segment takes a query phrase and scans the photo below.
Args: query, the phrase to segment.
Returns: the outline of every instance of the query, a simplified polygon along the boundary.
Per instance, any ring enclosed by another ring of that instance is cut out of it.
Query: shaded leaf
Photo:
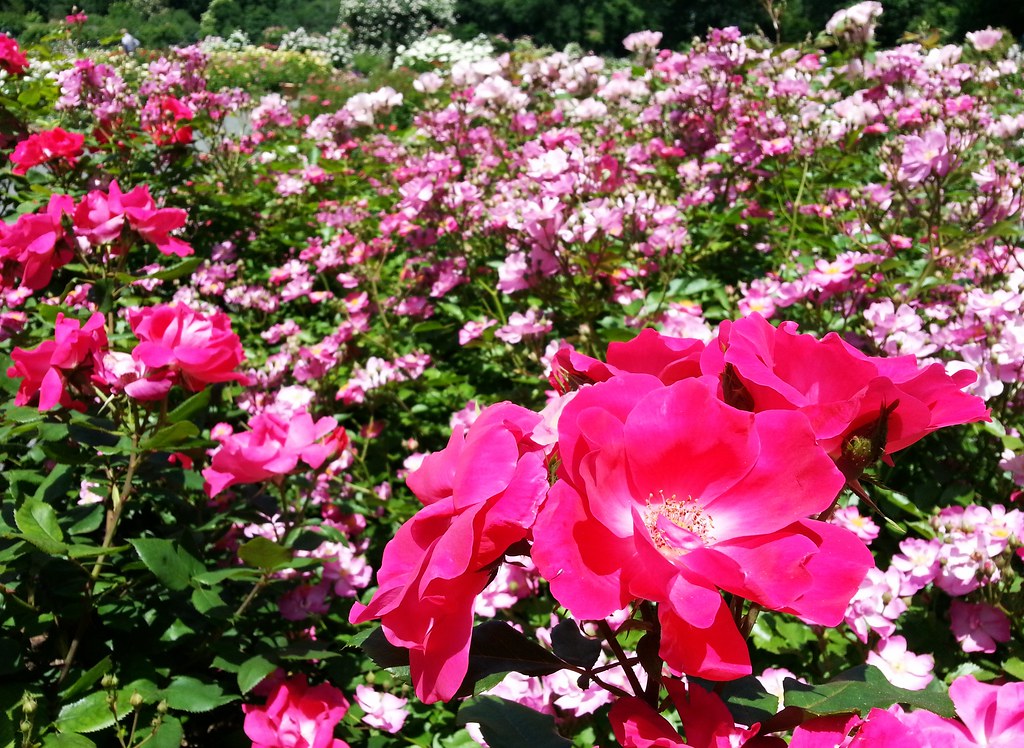
[[[395,646],[388,641],[381,627],[371,630],[361,641],[356,642],[354,636],[350,644],[360,647],[363,651],[378,667],[385,668],[409,666],[409,653],[407,649]]]
[[[181,590],[188,587],[193,576],[205,570],[201,563],[190,554],[170,540],[153,538],[138,538],[130,541],[135,548],[146,567],[171,590]]]
[[[458,712],[457,718],[458,724],[463,726],[469,722],[479,723],[482,735],[492,748],[567,748],[573,744],[556,732],[554,716],[537,712],[522,705],[495,696],[479,696],[463,703]]]
[[[211,395],[211,388],[206,388],[189,398],[168,413],[168,420],[172,423],[177,423],[190,420],[194,415],[207,409],[208,407]]]
[[[558,624],[551,630],[551,642],[554,653],[564,661],[586,668],[590,668],[597,662],[602,650],[601,643],[597,640],[585,637],[574,620],[565,619]]]
[[[887,680],[880,670],[872,666],[862,665],[845,672],[828,683],[817,685],[804,684],[790,678],[784,681],[785,696],[784,701],[785,706],[799,707],[814,715],[822,715],[855,712],[865,716],[872,708],[886,709],[897,703],[907,707],[925,709],[941,716],[954,717],[954,708],[948,692],[932,690],[912,691],[896,687]]]
[[[514,671],[527,675],[547,675],[562,669],[567,665],[564,661],[506,623],[499,621],[488,621],[474,628],[471,641],[467,674],[456,696],[467,696],[472,694],[477,681],[492,674]]]
[[[777,696],[768,692],[760,681],[754,676],[749,676],[721,684],[719,694],[737,723],[750,726],[756,723],[763,723],[775,716],[779,708],[779,700]]]
[[[199,428],[189,421],[180,421],[162,429],[141,442],[139,448],[144,451],[151,451],[163,449],[180,443],[199,434]]]
[[[75,733],[52,733],[45,736],[43,740],[43,748],[96,748],[96,744],[91,740],[83,735]]]
[[[181,722],[173,717],[165,715],[161,724],[154,736],[146,743],[147,748],[179,748],[182,744],[184,734]]]
[[[290,551],[273,541],[263,537],[256,537],[241,545],[238,551],[239,557],[246,563],[252,566],[269,570],[275,570],[286,566],[292,560]]]

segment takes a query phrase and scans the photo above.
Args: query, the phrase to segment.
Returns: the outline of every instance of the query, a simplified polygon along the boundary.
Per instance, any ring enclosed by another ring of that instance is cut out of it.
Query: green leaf
[[[246,563],[252,566],[268,570],[276,570],[286,566],[291,560],[291,553],[285,548],[273,541],[263,537],[255,537],[241,546],[238,551],[239,557]]]
[[[102,676],[109,672],[112,664],[110,656],[104,658],[81,676],[69,687],[61,694],[62,700],[66,702],[76,697],[93,686]]]
[[[98,691],[87,696],[62,708],[55,723],[56,728],[62,732],[69,733],[88,733],[95,732],[108,727],[115,723],[114,715],[107,703],[107,693],[103,691]],[[124,717],[131,709],[128,699],[119,700],[117,706],[118,718]]]
[[[1004,662],[1002,666],[1005,672],[1010,675],[1019,680],[1024,680],[1024,661],[1018,657],[1011,657]]]
[[[242,694],[246,694],[253,688],[261,682],[271,673],[278,668],[276,664],[259,655],[247,659],[241,666],[238,672],[237,676],[239,688]]]
[[[96,744],[91,740],[83,735],[75,733],[52,733],[45,736],[43,742],[43,748],[96,748]]]
[[[779,710],[779,700],[777,696],[768,692],[755,676],[748,676],[743,678],[723,683],[719,694],[737,723],[749,726],[758,723],[763,724],[773,717]],[[716,684],[709,684],[713,689]]]
[[[192,591],[191,600],[193,605],[200,614],[208,614],[212,611],[221,609],[229,613],[229,609],[216,589],[197,588]]]
[[[164,270],[146,276],[146,280],[153,278],[163,280],[171,280],[191,274],[204,260],[200,257],[194,256],[185,259],[181,262]]]
[[[181,722],[173,717],[165,715],[161,724],[154,736],[146,743],[147,748],[179,748],[182,744],[184,734]]]
[[[194,713],[206,712],[233,701],[236,697],[225,695],[220,687],[215,684],[207,684],[188,676],[179,676],[173,680],[171,684],[160,692],[160,697],[166,700],[169,707],[176,710]]]
[[[193,576],[206,570],[201,563],[185,550],[169,540],[153,538],[138,538],[130,541],[135,548],[141,560],[150,571],[171,590],[181,590],[188,587]]]
[[[941,716],[954,717],[954,708],[948,692],[931,690],[913,691],[896,687],[887,680],[880,670],[872,666],[862,665],[845,672],[828,683],[819,685],[807,685],[790,678],[784,681],[784,706],[801,708],[814,715],[822,715],[855,712],[865,716],[872,708],[887,709],[897,703],[908,707],[925,709]]]
[[[479,696],[463,703],[458,712],[457,721],[461,727],[470,722],[480,723],[481,733],[491,748],[522,748],[526,746],[533,748],[569,748],[573,744],[558,734],[555,727],[555,721],[552,715],[542,714],[522,705],[495,696]]]
[[[144,451],[156,451],[182,442],[198,435],[199,428],[189,421],[180,421],[161,430],[142,441],[139,448]]]
[[[52,555],[62,554],[66,551],[67,547],[63,540],[63,534],[59,526],[55,510],[48,504],[38,499],[31,498],[26,500],[15,513],[15,523],[26,539],[41,550]]]
[[[168,413],[168,418],[171,423],[177,423],[189,420],[198,413],[207,410],[211,395],[211,388],[206,388],[186,400]]]

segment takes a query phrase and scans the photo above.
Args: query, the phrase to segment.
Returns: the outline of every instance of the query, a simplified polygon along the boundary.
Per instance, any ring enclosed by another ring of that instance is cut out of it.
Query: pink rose
[[[64,157],[72,166],[83,151],[84,135],[76,133],[70,133],[59,127],[53,129],[31,135],[26,139],[19,142],[10,158],[16,166],[11,173],[22,175],[31,167]]]
[[[408,485],[426,506],[401,528],[386,548],[378,576],[378,590],[368,605],[354,604],[350,618],[354,624],[380,618],[384,633],[392,644],[410,649],[411,674],[418,697],[427,702],[450,699],[458,690],[467,672],[474,600],[490,581],[491,572],[511,546],[527,537],[548,484],[543,450],[530,436],[541,420],[538,414],[507,402],[486,408],[468,430],[456,426],[446,448],[425,458],[420,468],[409,476]]]
[[[84,387],[92,373],[96,356],[101,356],[107,346],[103,314],[94,313],[83,326],[78,320],[66,318],[59,312],[55,324],[55,339],[44,341],[34,349],[15,348],[11,355],[14,363],[8,370],[8,377],[23,377],[15,401],[15,405],[25,405],[38,394],[40,411],[48,410],[59,403],[65,407],[81,407],[68,392],[69,385],[74,384]]]
[[[154,371],[151,378],[164,379],[167,371],[177,372],[188,389],[195,392],[204,389],[207,384],[230,381],[247,382],[249,377],[234,370],[244,361],[244,353],[238,336],[232,332],[230,318],[225,314],[218,312],[210,316],[194,311],[183,303],[129,309],[128,315],[131,328],[140,342],[132,352],[132,358]]]
[[[22,53],[15,39],[5,34],[0,33],[0,68],[12,75],[21,75],[27,70],[29,65],[27,57]]]
[[[348,743],[333,737],[335,727],[349,709],[349,703],[340,690],[326,683],[311,687],[307,683],[306,676],[302,675],[279,684],[272,691],[265,706],[243,705],[245,734],[253,741],[253,748],[349,748]]]
[[[821,339],[798,333],[794,323],[784,323],[776,328],[755,313],[734,323],[722,322],[717,341],[706,348],[701,360],[702,371],[721,377],[720,396],[729,403],[748,411],[798,410],[808,417],[818,443],[832,456],[848,478],[855,479],[874,461],[911,445],[933,431],[946,426],[990,419],[982,400],[961,390],[976,378],[971,370],[948,375],[940,363],[921,368],[914,356],[884,358],[867,356],[832,333]]]
[[[812,518],[829,508],[844,483],[840,472],[816,443],[808,421],[799,413],[780,411],[753,414],[733,408],[717,398],[715,379],[685,378],[668,385],[648,374],[619,374],[610,380],[580,389],[559,417],[559,472],[534,526],[533,558],[555,597],[579,619],[598,620],[638,599],[657,601],[663,630],[661,656],[671,668],[710,679],[730,679],[750,672],[749,655],[719,590],[725,590],[775,610],[793,613],[810,622],[836,626],[873,559],[853,533]]]
[[[207,482],[206,491],[211,498],[231,485],[258,482],[279,477],[295,470],[300,461],[314,469],[319,468],[327,458],[343,449],[347,442],[347,436],[343,429],[337,429],[336,419],[325,417],[315,422],[309,414],[303,411],[285,419],[270,412],[265,412],[252,417],[249,422],[250,430],[238,433],[215,431],[214,438],[221,440],[221,446],[213,454],[211,465],[202,473]]]
[[[21,275],[21,285],[32,290],[44,289],[50,282],[54,271],[70,262],[74,255],[72,246],[63,226],[63,219],[74,211],[73,197],[55,194],[51,196],[47,207],[33,214],[22,215],[13,226],[5,227],[0,233],[0,261],[6,260],[15,263],[17,273]],[[10,269],[4,268],[4,276],[8,275]]]
[[[162,254],[182,257],[193,254],[193,250],[187,243],[170,235],[171,231],[183,227],[187,219],[187,212],[178,208],[157,208],[147,186],[141,185],[124,194],[115,180],[110,184],[108,192],[93,190],[84,197],[74,212],[74,221],[76,233],[84,237],[94,246],[115,242],[120,238],[125,224],[147,241],[152,242]],[[123,253],[123,248],[117,247],[115,251]]]

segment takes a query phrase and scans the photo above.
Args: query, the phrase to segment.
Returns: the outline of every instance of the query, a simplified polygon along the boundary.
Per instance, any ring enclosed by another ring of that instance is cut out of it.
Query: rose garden
[[[506,748],[705,746],[1016,746],[1024,742],[1024,513],[1024,270],[1024,52],[999,30],[980,30],[956,45],[875,46],[876,2],[840,12],[816,39],[785,47],[726,27],[673,52],[650,30],[627,37],[621,60],[515,44],[464,46],[459,60],[407,50],[390,71],[367,77],[333,67],[324,53],[210,43],[139,54],[75,52],[73,16],[54,44],[26,45],[0,34],[0,382],[0,747],[207,746]]]

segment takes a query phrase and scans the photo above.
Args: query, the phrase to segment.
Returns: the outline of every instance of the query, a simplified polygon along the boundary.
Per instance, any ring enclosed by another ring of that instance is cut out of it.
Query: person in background
[[[127,29],[122,29],[122,37],[120,43],[126,54],[130,55],[134,55],[135,51],[139,48],[141,42],[131,34],[129,33]]]

